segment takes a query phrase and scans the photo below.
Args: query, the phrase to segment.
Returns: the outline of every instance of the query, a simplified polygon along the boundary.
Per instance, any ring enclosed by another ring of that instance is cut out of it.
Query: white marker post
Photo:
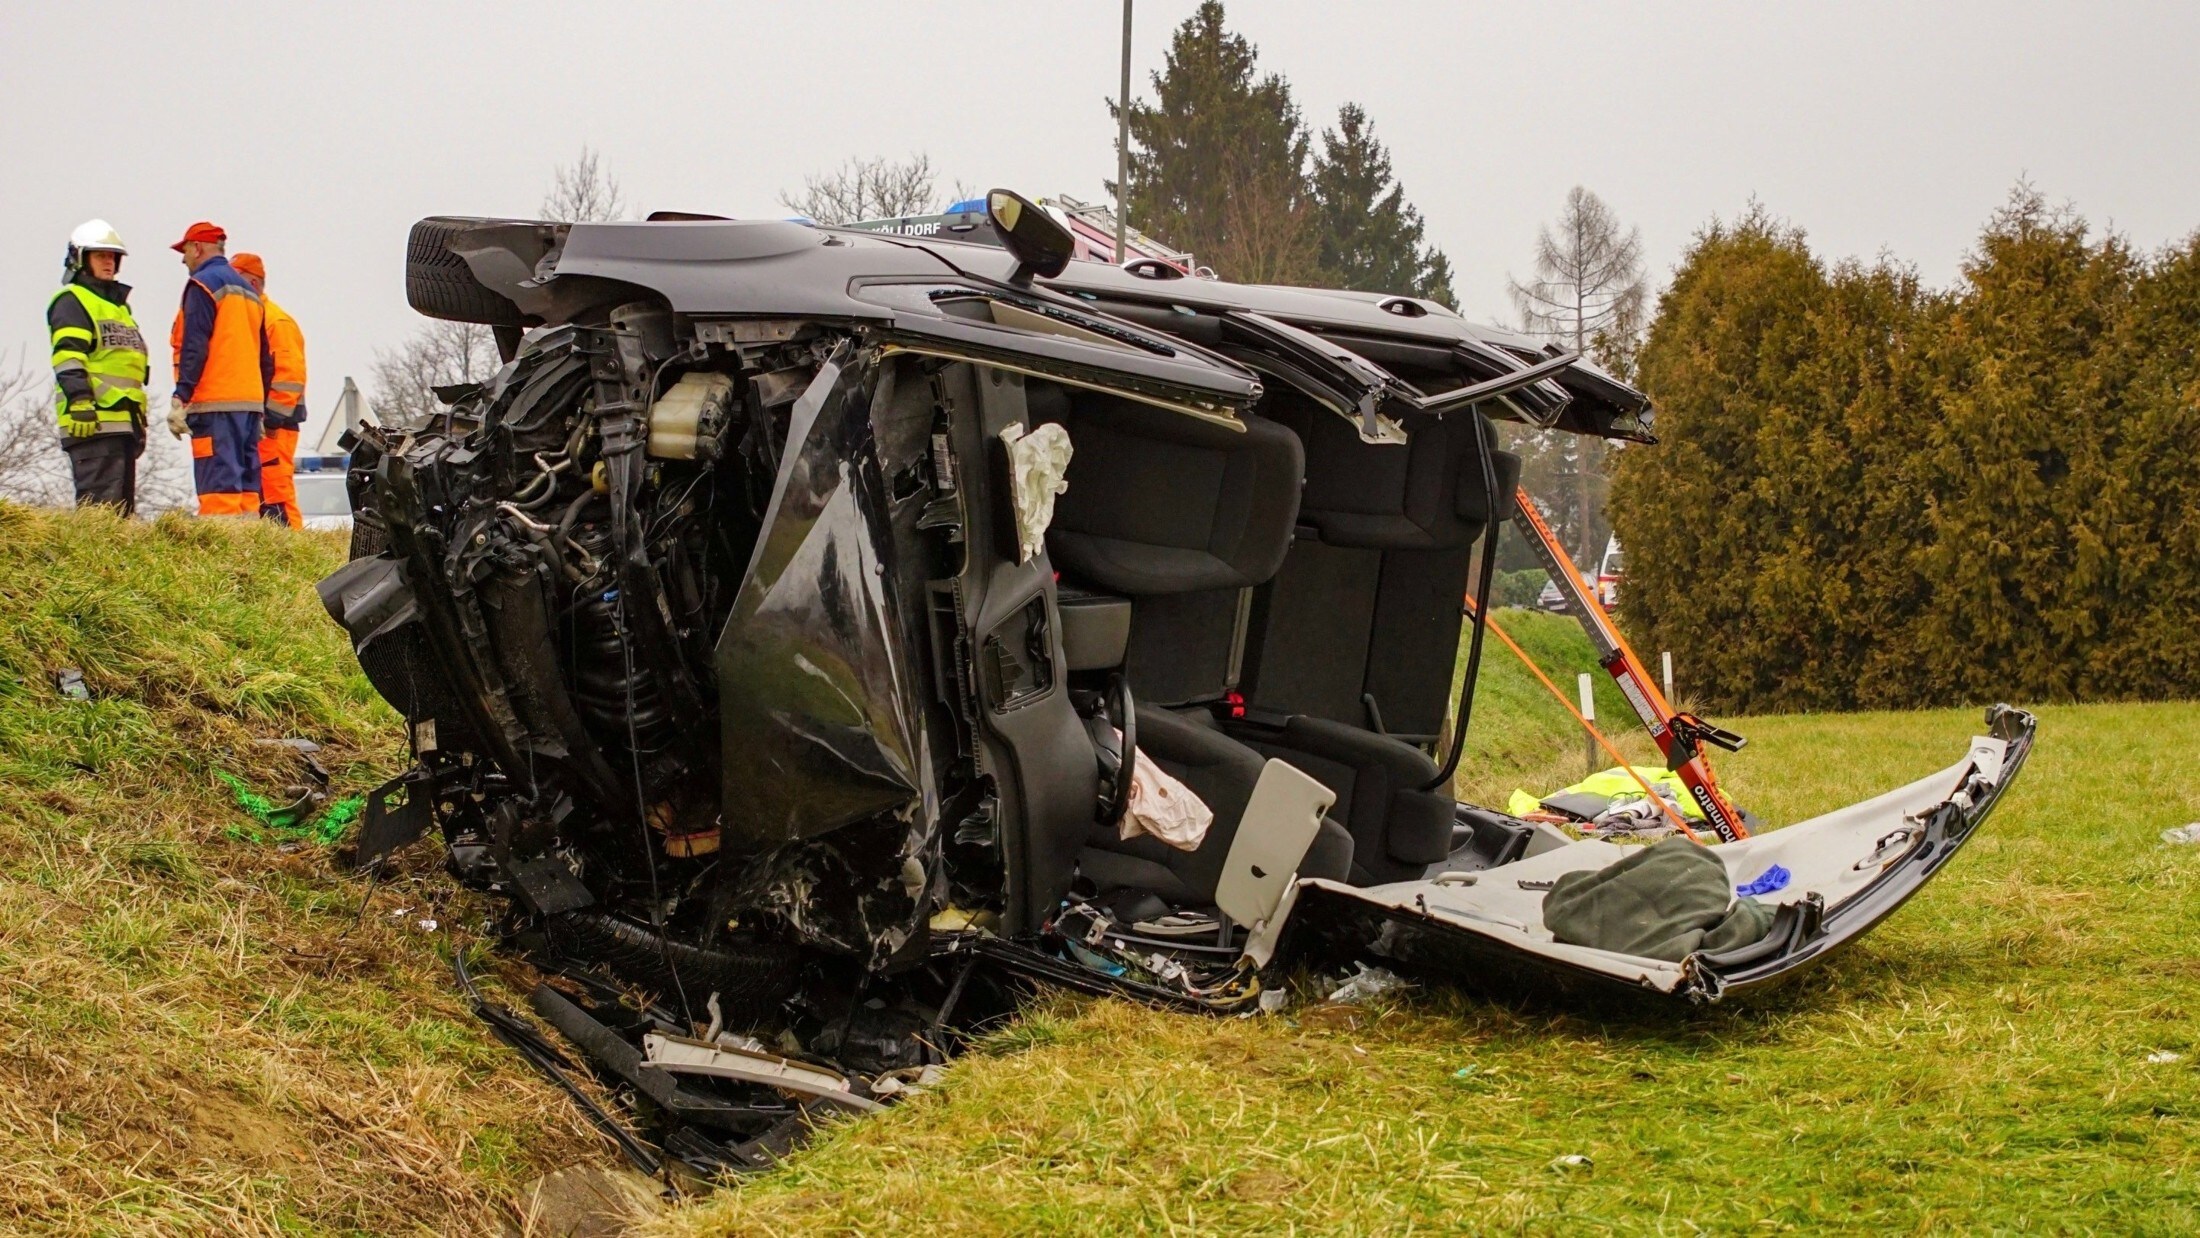
[[[1663,651],[1661,655],[1663,692],[1667,702],[1670,706],[1674,700],[1673,677],[1673,663],[1671,651]]]
[[[1578,675],[1578,685],[1581,715],[1592,725],[1596,718],[1592,675],[1585,672]],[[1598,770],[1598,747],[1593,733],[1585,733],[1585,746],[1587,770],[1585,776],[1594,775]]]

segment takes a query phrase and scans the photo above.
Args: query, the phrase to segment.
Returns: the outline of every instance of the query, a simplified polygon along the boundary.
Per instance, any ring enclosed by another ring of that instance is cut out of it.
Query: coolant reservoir
[[[725,425],[734,398],[735,382],[731,375],[698,372],[686,374],[657,400],[650,414],[647,453],[651,458],[685,460],[716,455],[717,437]]]

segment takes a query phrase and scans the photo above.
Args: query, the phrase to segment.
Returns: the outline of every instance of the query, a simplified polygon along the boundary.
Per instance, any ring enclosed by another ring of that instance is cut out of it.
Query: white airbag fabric
[[[1066,472],[1074,450],[1066,428],[1050,422],[1027,434],[1021,421],[1008,426],[999,433],[1008,453],[1013,507],[1019,536],[1019,562],[1028,562],[1043,550],[1045,534],[1051,523],[1057,496],[1067,491]]]
[[[1172,847],[1188,852],[1198,849],[1214,819],[1213,811],[1197,794],[1138,750],[1135,754],[1129,799],[1119,824],[1120,838],[1126,841],[1140,834],[1149,835]]]

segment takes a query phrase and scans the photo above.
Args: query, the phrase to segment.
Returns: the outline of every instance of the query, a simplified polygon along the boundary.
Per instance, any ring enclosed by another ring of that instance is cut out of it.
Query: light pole
[[[1119,97],[1118,170],[1115,207],[1114,261],[1119,265],[1125,260],[1126,232],[1126,204],[1128,161],[1129,101],[1131,74],[1131,43],[1133,0],[1123,0],[1123,22],[1121,56],[1121,81]]]

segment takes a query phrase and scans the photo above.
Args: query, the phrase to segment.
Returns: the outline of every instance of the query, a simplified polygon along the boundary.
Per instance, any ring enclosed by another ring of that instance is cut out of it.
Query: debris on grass
[[[907,1068],[882,1074],[873,1079],[871,1085],[874,1096],[881,1099],[899,1094],[915,1095],[936,1086],[945,1078],[946,1070],[942,1065],[933,1064],[914,1068]]]
[[[317,816],[312,813],[323,797],[309,791],[291,803],[281,805],[251,789],[243,780],[222,770],[215,775],[231,788],[237,806],[261,828],[239,822],[230,824],[224,832],[229,839],[265,845],[272,839],[278,842],[309,842],[325,846],[337,842],[360,816],[366,798],[361,794],[348,795],[330,803]]]
[[[2175,1051],[2165,1050],[2161,1050],[2147,1054],[2145,1061],[2150,1064],[2171,1064],[2182,1060],[2184,1055]]]
[[[2200,821],[2179,827],[2163,830],[2161,836],[2163,842],[2171,844],[2187,844],[2200,843]]]
[[[1357,962],[1357,973],[1331,992],[1326,1000],[1338,1004],[1354,1004],[1411,987],[1406,981],[1387,969]]]
[[[1558,1172],[1588,1172],[1593,1170],[1593,1158],[1582,1154],[1568,1154],[1559,1157],[1552,1161],[1550,1167]]]
[[[54,672],[52,677],[57,691],[64,697],[73,701],[88,702],[90,697],[82,671],[73,667],[67,667]]]

